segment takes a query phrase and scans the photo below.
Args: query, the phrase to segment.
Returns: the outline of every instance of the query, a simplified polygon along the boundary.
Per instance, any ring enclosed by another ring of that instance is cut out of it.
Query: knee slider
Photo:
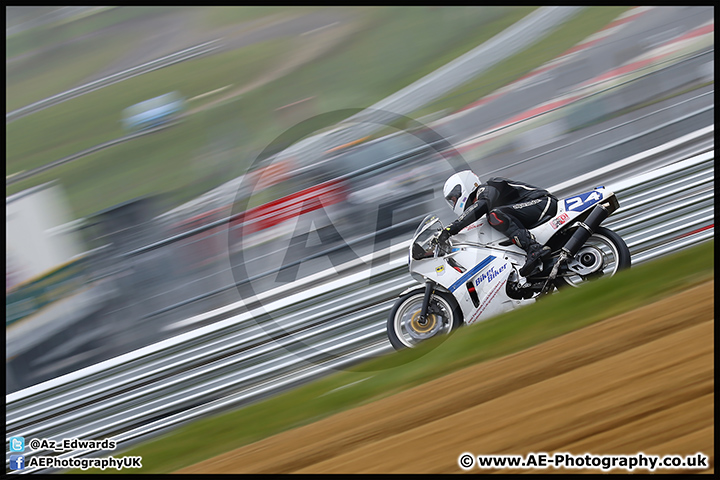
[[[497,230],[502,232],[506,231],[509,225],[504,215],[499,211],[494,209],[488,213],[488,220],[489,224]]]

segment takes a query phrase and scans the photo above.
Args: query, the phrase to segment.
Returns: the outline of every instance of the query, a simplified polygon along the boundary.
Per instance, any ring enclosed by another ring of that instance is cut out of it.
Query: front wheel
[[[448,334],[460,326],[463,321],[462,312],[452,295],[445,292],[435,291],[430,298],[426,322],[419,321],[425,288],[418,288],[403,295],[397,300],[390,313],[387,324],[388,337],[393,347],[397,350],[414,347],[422,341],[436,336]]]
[[[631,267],[631,257],[629,249],[623,239],[616,232],[604,227],[599,227],[590,237],[574,257],[567,262],[567,272],[555,281],[559,288],[563,286],[571,286],[576,287],[585,282],[597,278],[614,276],[618,271]]]

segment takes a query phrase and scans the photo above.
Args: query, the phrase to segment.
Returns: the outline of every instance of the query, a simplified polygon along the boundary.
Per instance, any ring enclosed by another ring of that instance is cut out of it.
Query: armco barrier
[[[289,296],[270,291],[260,294],[266,304],[235,304],[220,310],[226,314],[233,309],[244,312],[158,343],[11,394],[6,396],[6,437],[49,438],[115,439],[121,448],[201,417],[235,408],[371,356],[392,351],[385,333],[385,320],[397,293],[414,283],[405,269],[409,241],[380,253],[390,254],[390,263],[374,270],[363,270],[337,278],[337,272],[319,274],[297,281],[297,294]],[[621,207],[606,224],[626,239],[635,264],[713,238],[714,151],[708,151],[632,178],[604,185],[617,193]],[[221,314],[219,310],[184,320],[184,326]],[[63,458],[98,454],[84,450],[58,455]],[[34,451],[25,455],[56,455],[50,451]],[[565,184],[568,194],[580,192]]]

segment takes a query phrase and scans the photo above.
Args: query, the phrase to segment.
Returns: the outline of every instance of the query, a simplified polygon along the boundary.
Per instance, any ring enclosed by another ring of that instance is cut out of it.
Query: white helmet
[[[466,170],[452,175],[446,182],[443,189],[443,194],[451,209],[459,216],[464,212],[468,198],[473,191],[480,185],[480,180],[472,171]]]

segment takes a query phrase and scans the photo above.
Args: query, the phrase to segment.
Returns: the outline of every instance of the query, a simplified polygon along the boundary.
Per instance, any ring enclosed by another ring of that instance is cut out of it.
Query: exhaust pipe
[[[603,205],[599,204],[595,206],[595,207],[585,221],[586,222],[578,222],[578,228],[562,248],[562,249],[571,259],[578,252],[592,234],[609,215],[610,213]]]

